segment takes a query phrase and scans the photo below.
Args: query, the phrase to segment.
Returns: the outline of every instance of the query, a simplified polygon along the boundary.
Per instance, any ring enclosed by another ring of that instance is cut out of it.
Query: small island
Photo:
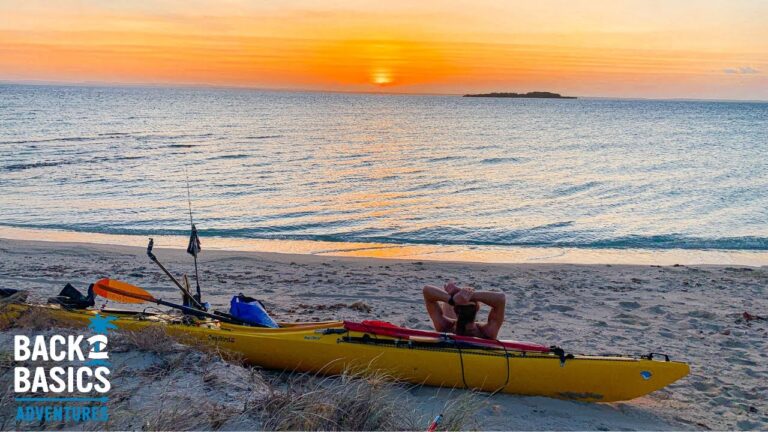
[[[557,93],[536,91],[535,92],[521,93],[509,93],[497,92],[482,94],[466,94],[462,97],[483,97],[506,98],[536,98],[559,99],[577,99],[573,96],[563,96]]]

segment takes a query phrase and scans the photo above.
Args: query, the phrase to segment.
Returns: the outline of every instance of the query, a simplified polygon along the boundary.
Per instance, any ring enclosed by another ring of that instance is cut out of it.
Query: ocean
[[[189,228],[187,176],[195,219],[203,238],[415,245],[657,250],[662,249],[768,251],[768,103],[590,99],[503,99],[436,96],[286,92],[228,89],[0,85],[0,225],[13,228],[139,236],[186,235]]]

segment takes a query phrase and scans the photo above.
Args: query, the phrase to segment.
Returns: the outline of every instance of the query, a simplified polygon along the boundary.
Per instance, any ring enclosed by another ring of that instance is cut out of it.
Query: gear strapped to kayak
[[[278,324],[272,319],[266,310],[262,302],[254,298],[246,296],[241,293],[239,295],[232,298],[230,306],[230,314],[235,318],[253,325],[273,328],[277,328]]]
[[[49,298],[48,302],[52,304],[58,304],[65,308],[78,309],[86,309],[95,305],[94,292],[92,283],[89,287],[87,296],[85,296],[69,283],[67,283],[58,296]]]

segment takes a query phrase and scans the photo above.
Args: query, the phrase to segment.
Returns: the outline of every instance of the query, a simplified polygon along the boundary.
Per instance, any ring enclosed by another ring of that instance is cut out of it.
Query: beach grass
[[[322,377],[306,374],[292,375],[283,380],[272,380],[267,398],[258,402],[255,408],[264,428],[270,430],[411,430],[419,428],[404,396],[404,391],[391,377],[380,371],[366,372],[345,371],[342,375],[335,377]]]
[[[209,347],[182,344],[166,333],[162,326],[152,326],[139,331],[116,330],[110,337],[111,382],[114,388],[108,393],[110,418],[107,423],[88,423],[79,425],[77,429],[90,430],[413,430],[425,429],[434,414],[420,409],[408,395],[414,386],[404,385],[385,373],[375,370],[348,370],[337,376],[323,376],[314,374],[266,371],[245,365],[238,359],[225,356]],[[24,429],[35,430],[70,429],[71,425],[60,423],[17,423],[14,418],[17,405],[13,391],[13,352],[1,352],[0,357],[0,384],[4,390],[0,396],[0,429]],[[460,396],[446,402],[442,408],[446,412],[440,430],[463,430],[474,424],[475,412],[480,406],[474,393],[465,392]],[[41,315],[26,314],[8,321],[1,334],[10,341],[14,334],[67,334],[74,330],[70,327],[54,327]],[[51,362],[25,362],[28,367],[53,367]]]

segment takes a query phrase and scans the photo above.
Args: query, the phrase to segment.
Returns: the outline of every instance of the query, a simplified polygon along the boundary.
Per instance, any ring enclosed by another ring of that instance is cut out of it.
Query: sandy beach
[[[744,312],[764,317],[768,311],[765,289],[768,278],[768,268],[743,266],[510,264],[496,264],[333,257],[250,252],[205,251],[200,258],[204,300],[224,310],[231,296],[240,292],[262,299],[279,321],[306,321],[336,319],[384,319],[399,325],[427,329],[431,326],[423,307],[420,290],[424,284],[442,284],[450,279],[479,289],[503,291],[507,294],[507,318],[500,337],[560,345],[570,352],[598,354],[641,354],[660,352],[690,363],[691,375],[665,389],[627,403],[590,404],[539,398],[496,395],[485,399],[476,424],[483,429],[628,430],[671,429],[768,429],[768,368],[762,357],[768,349],[768,321],[744,319]],[[82,290],[101,277],[118,278],[145,288],[160,298],[178,300],[176,290],[146,256],[142,247],[28,241],[0,239],[0,283],[2,287],[29,290],[38,301],[56,293],[68,282]],[[175,274],[194,273],[190,257],[179,249],[157,249],[156,254]],[[427,412],[443,398],[456,397],[448,391],[425,387],[410,391],[410,397]]]

